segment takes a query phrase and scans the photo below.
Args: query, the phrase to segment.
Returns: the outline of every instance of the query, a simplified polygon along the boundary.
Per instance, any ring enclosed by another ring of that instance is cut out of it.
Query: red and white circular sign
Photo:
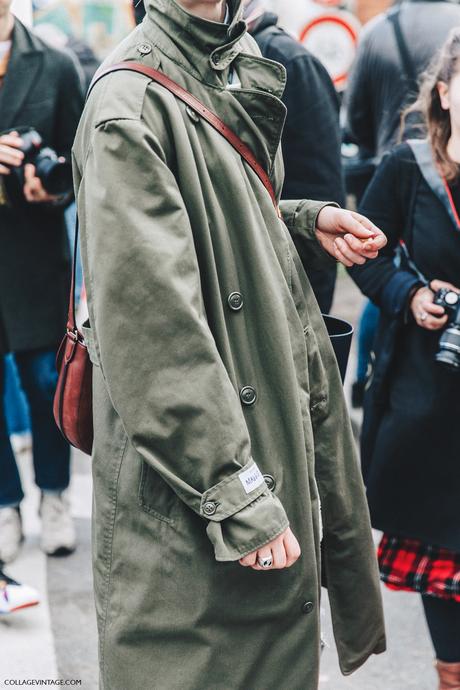
[[[355,58],[360,27],[358,20],[351,14],[347,12],[330,12],[317,15],[307,23],[301,31],[299,38],[302,44],[312,53],[319,58],[328,70],[335,85],[338,90],[344,90],[350,69]]]

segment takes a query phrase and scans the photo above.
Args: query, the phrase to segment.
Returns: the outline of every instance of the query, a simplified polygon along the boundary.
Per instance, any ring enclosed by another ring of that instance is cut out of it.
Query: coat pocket
[[[156,471],[146,462],[141,459],[141,465],[138,498],[141,508],[154,518],[163,522],[170,524],[174,524],[177,505],[179,500],[174,492]]]

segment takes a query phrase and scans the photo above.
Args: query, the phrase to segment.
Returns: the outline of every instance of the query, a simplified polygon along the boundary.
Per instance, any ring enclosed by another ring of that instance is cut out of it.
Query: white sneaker
[[[58,494],[42,493],[40,509],[40,514],[42,522],[41,547],[44,552],[48,555],[59,556],[67,555],[73,552],[76,547],[76,536],[75,529],[71,515],[68,500],[63,494]]]
[[[6,507],[0,508],[0,562],[7,563],[13,561],[18,554],[23,538],[22,526],[20,513],[18,508]]]
[[[13,613],[13,612],[39,604],[39,597],[37,592],[31,587],[19,583],[10,578],[0,571],[0,615]]]

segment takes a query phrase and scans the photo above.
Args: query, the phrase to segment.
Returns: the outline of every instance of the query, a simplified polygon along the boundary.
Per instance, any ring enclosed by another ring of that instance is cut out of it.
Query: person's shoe
[[[13,507],[0,507],[0,562],[8,563],[14,560],[18,554],[21,545],[23,540],[22,523],[19,508]]]
[[[15,581],[0,570],[0,615],[9,614],[22,609],[38,605],[39,603],[39,595],[33,588],[19,583]]]
[[[64,556],[73,552],[76,547],[76,535],[68,501],[63,494],[42,493],[40,508],[39,512],[42,522],[41,545],[42,550],[48,555],[53,556]]]
[[[362,408],[364,403],[365,387],[365,382],[359,381],[355,381],[352,385],[351,395],[351,399],[352,407],[356,409]]]
[[[440,681],[439,690],[460,690],[460,662],[456,663],[449,663],[436,660],[436,666],[439,676]]]

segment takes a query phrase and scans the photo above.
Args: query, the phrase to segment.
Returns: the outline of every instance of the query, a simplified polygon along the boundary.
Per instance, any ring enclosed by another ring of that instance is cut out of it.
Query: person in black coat
[[[352,267],[349,272],[359,287],[382,310],[375,346],[374,368],[365,400],[362,439],[362,462],[373,526],[385,532],[378,550],[382,578],[390,588],[421,592],[428,624],[436,651],[442,688],[460,688],[460,375],[452,366],[442,365],[436,358],[441,349],[440,338],[448,323],[448,314],[443,306],[435,303],[435,296],[442,287],[450,292],[449,302],[456,303],[460,288],[460,31],[456,29],[423,85],[419,101],[413,110],[424,113],[429,139],[403,143],[385,156],[364,197],[360,208],[388,237],[388,245],[372,264]],[[460,355],[449,354],[460,365]]]
[[[283,199],[309,198],[335,202],[345,206],[345,192],[341,161],[341,136],[339,122],[339,100],[330,76],[321,62],[308,51],[296,40],[277,25],[277,15],[264,11],[258,0],[251,0],[246,6],[245,13],[249,31],[257,42],[264,57],[282,63],[287,70],[287,84],[282,98],[287,108],[287,119],[282,138],[282,145],[286,174],[282,195]],[[332,303],[337,269],[333,267],[326,271],[308,271],[309,278],[321,309],[325,313],[329,313]],[[302,260],[302,247],[297,247]]]
[[[24,188],[20,182],[17,194],[13,193],[12,181],[24,162],[20,135],[8,132],[30,127],[36,129],[46,145],[54,149],[62,161],[70,158],[70,152],[83,104],[83,96],[79,75],[72,57],[45,44],[10,13],[10,0],[0,0],[0,42],[2,46],[0,88],[0,560],[9,561],[16,555],[22,536],[19,506],[23,496],[19,475],[7,432],[3,404],[4,372],[4,354],[13,352],[30,409],[32,422],[35,480],[41,490],[42,546],[46,553],[60,553],[75,548],[75,536],[66,501],[62,493],[69,483],[69,448],[56,428],[52,411],[52,402],[56,383],[55,352],[65,330],[70,272],[70,255],[64,218],[64,209],[59,199],[46,191],[33,165],[26,165]]]

